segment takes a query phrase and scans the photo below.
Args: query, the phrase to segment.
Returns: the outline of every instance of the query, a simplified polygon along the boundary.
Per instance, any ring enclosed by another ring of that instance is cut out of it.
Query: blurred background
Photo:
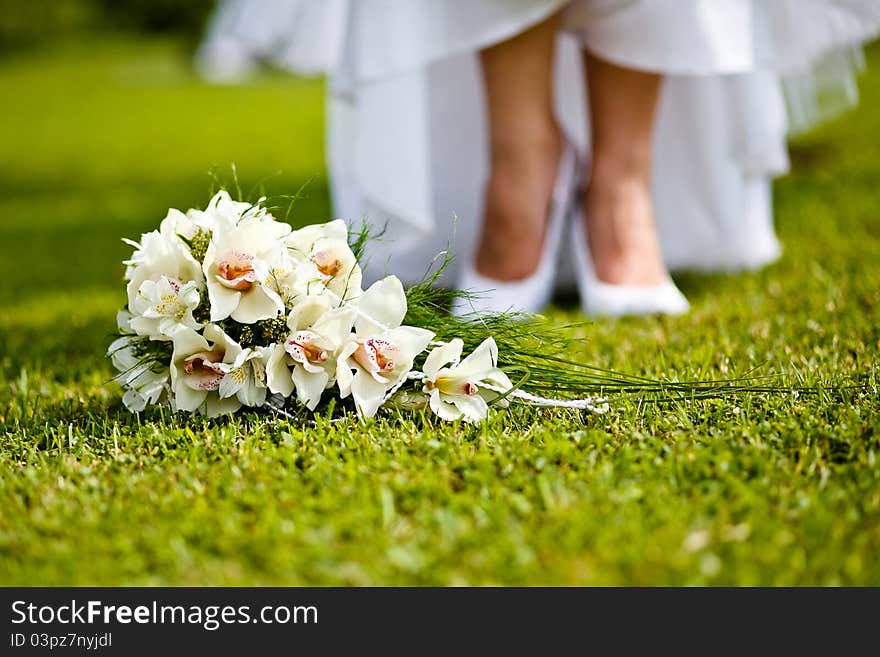
[[[131,253],[120,237],[138,239],[142,232],[154,229],[169,207],[187,208],[206,204],[213,183],[211,171],[228,183],[235,163],[244,193],[263,180],[270,190],[292,192],[307,182],[304,198],[297,202],[292,221],[329,220],[329,203],[323,158],[323,81],[303,80],[266,70],[242,86],[213,86],[198,79],[192,67],[192,58],[214,4],[211,0],[34,0],[0,0],[0,156],[0,255],[5,273],[0,284],[0,337],[4,341],[3,365],[15,371],[38,355],[43,366],[56,355],[84,365],[103,349],[121,298],[122,259]],[[57,330],[46,330],[64,318]]]
[[[122,304],[122,261],[131,251],[119,238],[138,238],[142,232],[154,229],[169,207],[184,209],[205,204],[213,184],[211,170],[228,182],[233,162],[245,192],[264,180],[270,192],[291,192],[306,184],[304,197],[295,207],[293,223],[332,219],[324,163],[323,82],[265,69],[244,84],[215,86],[197,78],[192,59],[214,5],[213,0],[0,0],[0,170],[0,257],[3,273],[0,285],[0,333],[3,374],[14,377],[25,365],[71,379],[100,362],[116,311]],[[798,139],[791,149],[794,173],[776,185],[777,225],[787,253],[769,275],[783,276],[802,254],[818,255],[831,244],[843,269],[877,258],[876,215],[880,174],[880,116],[880,52],[875,44],[867,49],[867,71],[861,80],[860,108]],[[685,276],[682,283],[699,305],[701,296],[724,303],[724,289],[734,293],[743,282],[721,277]],[[765,280],[752,278],[757,290],[769,289]]]

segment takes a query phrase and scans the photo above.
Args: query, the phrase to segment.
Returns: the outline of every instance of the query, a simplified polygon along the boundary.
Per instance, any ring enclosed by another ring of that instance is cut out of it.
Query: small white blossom
[[[427,357],[423,369],[424,378],[423,391],[428,394],[432,410],[444,420],[464,419],[470,422],[484,420],[488,414],[488,403],[500,396],[498,392],[484,387],[486,383],[506,390],[512,387],[510,380],[497,366],[497,345],[492,337],[485,339],[465,360],[460,360],[463,349],[463,341],[457,338],[432,350]]]
[[[196,282],[183,283],[167,276],[162,275],[156,280],[147,280],[143,282],[130,308],[133,314],[129,323],[132,330],[139,335],[147,336],[153,339],[170,340],[175,330],[181,326],[196,330],[202,327],[193,317],[193,312],[200,302],[199,287]]]
[[[267,394],[266,374],[263,348],[248,348],[242,349],[236,342],[228,341],[224,361],[228,361],[231,357],[232,362],[224,362],[220,364],[220,370],[224,375],[220,382],[218,393],[221,399],[230,398],[234,396],[244,405],[250,407],[258,407],[264,405]]]

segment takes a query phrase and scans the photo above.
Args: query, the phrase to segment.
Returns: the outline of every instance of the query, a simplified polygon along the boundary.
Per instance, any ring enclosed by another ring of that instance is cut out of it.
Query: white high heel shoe
[[[550,301],[553,291],[557,266],[557,260],[561,239],[577,186],[578,178],[576,151],[568,142],[564,142],[552,195],[548,221],[540,259],[537,269],[528,277],[513,281],[500,281],[479,274],[474,267],[473,258],[464,265],[458,281],[458,289],[473,292],[473,297],[459,300],[453,305],[452,314],[456,316],[464,316],[474,312],[517,312],[536,313],[545,307]]]
[[[603,282],[596,276],[590,253],[585,226],[580,213],[576,213],[572,227],[572,243],[582,309],[583,313],[592,317],[618,317],[628,315],[650,315],[655,314],[678,315],[686,313],[690,308],[688,301],[668,276],[664,282],[656,286],[615,285]]]

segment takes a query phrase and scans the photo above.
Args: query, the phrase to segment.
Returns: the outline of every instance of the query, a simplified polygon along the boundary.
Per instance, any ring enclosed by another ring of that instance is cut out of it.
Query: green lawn
[[[475,427],[408,415],[297,426],[252,416],[220,421],[196,420],[157,411],[134,417],[123,408],[104,353],[123,294],[120,238],[152,229],[170,206],[187,208],[207,201],[210,167],[236,162],[246,187],[281,170],[269,188],[290,191],[311,179],[296,221],[331,219],[323,166],[322,84],[273,75],[241,88],[207,87],[188,72],[186,54],[174,42],[99,39],[0,59],[0,272],[0,585],[277,584],[880,585],[880,403],[877,392],[880,301],[880,49],[870,51],[861,108],[793,144],[795,172],[777,185],[777,215],[785,256],[757,274],[680,277],[694,308],[687,317],[598,322],[581,331],[586,339],[574,358],[635,374],[670,379],[730,377],[758,366],[781,385],[817,385],[818,395],[749,395],[707,402],[658,404],[627,400],[605,415],[517,409]],[[575,308],[567,305],[550,313],[561,321],[577,320]]]

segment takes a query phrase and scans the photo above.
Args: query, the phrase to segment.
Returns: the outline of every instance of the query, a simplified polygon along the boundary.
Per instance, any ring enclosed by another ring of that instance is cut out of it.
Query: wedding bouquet
[[[293,230],[289,224],[276,220],[260,199],[256,204],[232,200],[227,192],[219,191],[204,210],[169,211],[157,230],[142,235],[140,242],[124,240],[136,250],[126,263],[128,307],[117,315],[120,335],[111,345],[108,352],[119,373],[116,379],[125,390],[123,401],[128,409],[139,412],[149,405],[167,403],[174,409],[211,416],[264,406],[271,396],[294,400],[311,411],[327,396],[352,399],[358,416],[371,417],[392,399],[409,407],[425,405],[444,420],[478,421],[486,417],[491,403],[509,403],[502,396],[513,391],[513,383],[498,366],[498,348],[491,335],[464,357],[462,338],[440,339],[431,328],[404,324],[408,309],[406,293],[399,279],[390,275],[363,290],[359,265],[344,221],[338,220]]]

